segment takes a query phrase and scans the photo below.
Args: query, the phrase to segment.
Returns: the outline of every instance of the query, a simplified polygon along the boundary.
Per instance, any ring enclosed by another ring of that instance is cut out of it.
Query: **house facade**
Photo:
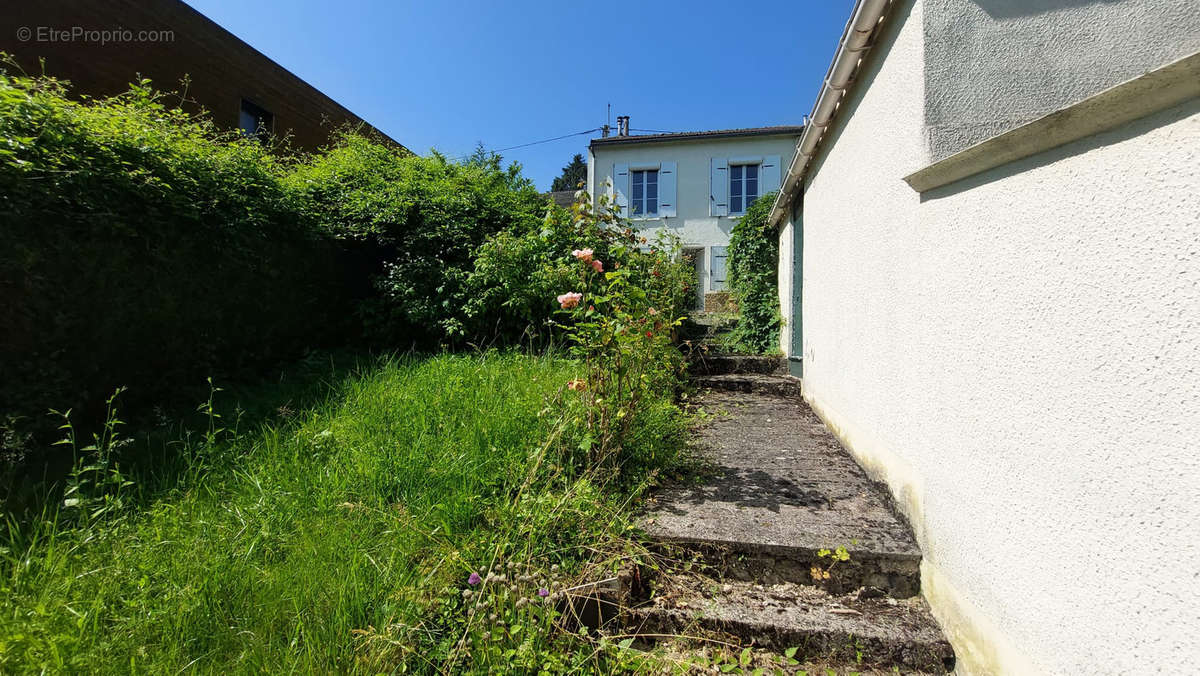
[[[607,194],[648,238],[663,230],[680,238],[685,253],[693,260],[696,268],[697,306],[714,310],[723,308],[722,298],[726,289],[726,250],[733,225],[755,199],[779,188],[784,162],[792,155],[802,127],[791,126],[719,131],[635,136],[624,134],[590,141],[588,161],[588,191],[594,195]]]
[[[959,655],[959,673],[1042,674],[1169,672],[1196,661],[1200,619],[1200,383],[1195,366],[1200,360],[1200,5],[1192,0],[894,0],[859,0],[773,210],[772,221],[782,224],[780,271],[785,350],[806,399],[869,472],[888,485],[923,549],[922,590]]]
[[[183,100],[165,100],[190,112],[207,111],[217,126],[251,135],[288,136],[293,147],[312,151],[328,143],[331,132],[344,125],[362,125],[396,146],[400,144],[366,124],[361,118],[180,0],[46,0],[42,2],[17,2],[5,8],[0,50],[8,53],[27,74],[45,74],[71,83],[70,96],[104,97],[125,93],[136,80],[148,77],[159,91],[182,91]]]

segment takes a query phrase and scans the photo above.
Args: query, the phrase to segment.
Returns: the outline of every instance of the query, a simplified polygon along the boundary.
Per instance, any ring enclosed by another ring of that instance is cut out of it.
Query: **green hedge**
[[[379,267],[371,272],[375,292],[359,309],[372,342],[391,348],[428,347],[464,344],[492,331],[468,315],[471,294],[468,280],[474,269],[477,250],[493,235],[505,232],[527,232],[541,221],[549,206],[515,164],[502,170],[499,156],[478,153],[465,163],[455,163],[436,153],[429,157],[412,156],[355,135],[342,136],[332,148],[298,167],[287,180],[307,210],[338,239],[371,249],[377,258]]]
[[[561,252],[585,245],[573,214],[548,204],[514,165],[502,169],[499,156],[479,152],[463,163],[440,156],[420,157],[350,131],[338,134],[328,149],[301,157],[216,129],[210,121],[166,106],[146,81],[111,99],[72,101],[56,81],[0,74],[0,287],[0,465],[55,438],[48,409],[74,409],[81,427],[99,419],[107,394],[127,386],[121,409],[135,414],[157,404],[192,403],[210,375],[218,381],[289,358],[305,348],[365,339],[374,348],[400,350],[517,343],[532,336],[543,342],[568,263]],[[651,282],[675,286],[682,273],[666,265]]]
[[[31,443],[26,435],[45,426],[47,408],[73,408],[85,418],[118,386],[128,386],[127,406],[168,401],[179,386],[202,385],[206,376],[223,374],[279,359],[305,347],[338,337],[346,327],[346,284],[341,245],[315,224],[283,180],[288,168],[262,145],[217,130],[208,122],[165,107],[145,82],[124,95],[100,101],[71,102],[55,81],[0,75],[0,282],[0,404],[5,430],[0,455],[15,456]]]
[[[731,337],[737,349],[757,353],[778,352],[781,321],[778,291],[779,230],[769,224],[768,219],[776,194],[772,192],[762,196],[753,203],[733,227],[728,252],[728,283],[740,310],[740,317]]]
[[[523,340],[536,344],[544,343],[553,337],[551,329],[559,309],[553,298],[578,285],[579,262],[570,252],[576,249],[591,248],[598,259],[637,268],[636,283],[664,302],[661,312],[672,317],[684,315],[694,295],[693,266],[675,255],[680,247],[677,239],[664,235],[652,242],[640,237],[638,251],[616,259],[610,252],[612,234],[621,233],[628,237],[636,237],[627,220],[607,223],[603,231],[593,222],[591,201],[583,201],[567,209],[551,206],[542,220],[524,230],[514,229],[492,235],[478,250],[474,267],[465,286],[465,313],[475,341],[511,343]]]

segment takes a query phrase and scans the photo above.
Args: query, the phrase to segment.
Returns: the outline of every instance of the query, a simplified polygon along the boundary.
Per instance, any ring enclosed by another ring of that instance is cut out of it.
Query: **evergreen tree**
[[[551,189],[553,191],[576,190],[582,182],[586,181],[587,175],[587,167],[581,154],[575,154],[571,161],[567,166],[563,168],[561,176],[554,179]]]

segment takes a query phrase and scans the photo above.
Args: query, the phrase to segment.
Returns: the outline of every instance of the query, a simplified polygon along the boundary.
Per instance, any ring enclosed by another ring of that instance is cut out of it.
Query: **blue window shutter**
[[[614,203],[621,208],[621,216],[629,217],[630,174],[628,164],[615,164],[613,172],[614,196]]]
[[[726,158],[712,158],[710,166],[710,216],[728,216],[728,191],[729,187],[728,164]]]
[[[711,271],[711,287],[713,291],[720,291],[726,289],[726,273],[727,247],[721,246],[712,246],[711,251],[712,266]]]
[[[677,215],[676,204],[677,180],[677,166],[675,162],[662,162],[659,169],[658,184],[659,215],[663,217],[673,217]]]
[[[782,166],[780,156],[766,156],[761,166],[759,178],[760,185],[759,194],[763,195],[773,191],[779,190],[780,186]]]

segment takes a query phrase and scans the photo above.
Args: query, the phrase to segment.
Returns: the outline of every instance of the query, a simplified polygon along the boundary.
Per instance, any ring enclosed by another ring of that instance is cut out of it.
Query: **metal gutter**
[[[873,43],[872,39],[876,33],[892,0],[857,0],[850,19],[847,23],[834,58],[828,70],[821,90],[804,126],[804,130],[769,217],[769,222],[775,224],[780,221],[792,201],[792,197],[820,143],[834,118],[847,88],[851,85]]]

